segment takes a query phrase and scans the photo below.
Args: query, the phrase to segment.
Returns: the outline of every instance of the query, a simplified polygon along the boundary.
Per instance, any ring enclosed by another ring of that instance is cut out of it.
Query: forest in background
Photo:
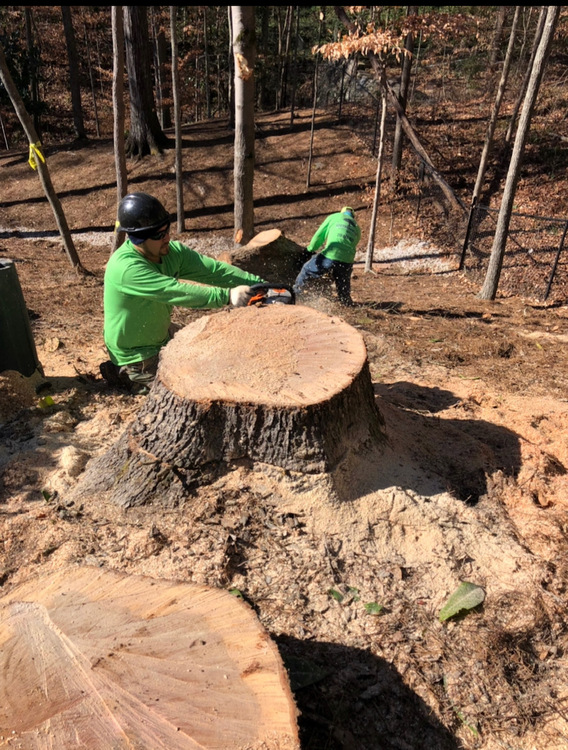
[[[455,248],[456,235],[464,236],[460,264],[485,281],[481,292],[488,299],[496,297],[507,241],[522,248],[522,265],[527,265],[523,288],[538,287],[541,299],[548,300],[553,281],[563,274],[559,264],[567,226],[561,190],[554,190],[554,175],[566,167],[564,93],[563,89],[565,24],[560,6],[307,6],[255,6],[254,110],[260,112],[290,110],[290,128],[299,107],[336,112],[338,124],[345,120],[379,157],[368,250],[373,246],[378,203],[392,207],[409,194],[432,199],[441,209],[431,223],[431,240]],[[3,31],[1,37],[11,74],[45,148],[66,142],[87,143],[113,136],[113,42],[109,20],[112,8],[95,6],[58,7],[4,6],[0,11]],[[231,28],[231,6],[177,6],[175,18],[167,6],[142,6],[131,26],[141,23],[147,36],[147,61],[128,61],[129,34],[126,28],[127,66],[124,83],[125,135],[128,153],[135,158],[173,146],[172,28],[177,29],[178,115],[181,125],[219,118],[227,119],[229,133],[234,128],[235,78]],[[547,8],[558,13],[525,125],[519,138],[531,82]],[[539,195],[520,204],[514,199],[522,178],[521,169],[539,169],[547,182],[544,206]],[[2,133],[6,148],[24,145],[25,137],[2,89]],[[447,155],[429,141],[428,132],[455,117]],[[446,108],[450,97],[458,108],[480,117],[476,141],[470,141],[471,129]],[[252,216],[252,177],[243,199]],[[241,201],[235,186],[235,215],[237,231]],[[151,80],[150,92],[138,92],[139,82]],[[130,75],[140,63],[148,75]],[[140,112],[151,117],[140,128]],[[506,262],[502,283],[509,287]],[[126,19],[134,7],[124,6]],[[131,102],[139,99],[144,105],[136,108]],[[307,189],[312,156],[309,152]]]
[[[403,468],[416,463],[443,478],[452,495],[441,502],[416,498],[414,482],[393,515],[394,482],[381,501],[358,506],[302,507],[292,516],[240,486],[235,494],[221,491],[227,516],[208,495],[188,501],[184,514],[155,506],[145,518],[119,513],[98,492],[83,506],[68,504],[69,485],[81,480],[65,471],[62,455],[92,456],[115,440],[139,405],[100,379],[103,277],[112,235],[116,192],[113,176],[112,111],[96,98],[102,136],[86,116],[87,142],[75,138],[61,9],[33,7],[35,19],[54,18],[50,35],[60,77],[45,91],[64,108],[47,111],[46,155],[80,255],[92,275],[78,277],[68,264],[37,175],[28,165],[28,145],[5,97],[0,110],[12,147],[1,155],[0,205],[2,254],[15,259],[42,364],[52,383],[53,405],[45,409],[7,373],[0,374],[1,484],[0,573],[3,593],[34,576],[72,563],[241,590],[284,655],[294,689],[304,750],[365,750],[431,747],[450,750],[559,750],[566,737],[567,559],[567,293],[558,276],[546,304],[541,297],[562,232],[567,190],[564,16],[560,20],[526,144],[514,210],[556,217],[548,222],[552,251],[541,253],[542,222],[518,216],[496,303],[476,298],[484,276],[473,268],[479,248],[467,253],[465,273],[455,270],[466,229],[467,209],[449,216],[446,198],[406,140],[399,183],[389,180],[396,118],[391,107],[386,116],[385,169],[380,201],[374,273],[354,272],[354,297],[361,306],[341,313],[364,336],[376,395]],[[290,126],[290,109],[257,111],[256,229],[276,228],[305,243],[332,205],[354,204],[367,242],[373,203],[381,109],[373,70],[361,54],[354,80],[342,65],[307,53],[306,106]],[[407,112],[411,124],[438,171],[468,208],[511,29],[513,7],[505,7],[499,46],[493,44],[502,6],[470,11],[467,22],[481,20],[479,37],[456,34],[452,46],[432,41],[415,46]],[[184,117],[184,176],[191,189],[185,209],[189,230],[179,238],[206,254],[224,250],[232,240],[232,131],[227,113],[196,121],[193,101]],[[521,9],[514,54],[482,198],[498,213],[508,161],[503,143],[530,56],[540,7]],[[128,161],[129,185],[159,195],[169,207],[175,205],[173,148],[159,155]],[[463,577],[487,586],[485,605],[447,626],[437,621],[437,609]],[[311,186],[306,184],[316,63],[319,82]],[[101,34],[110,40],[110,8],[102,9]],[[22,46],[25,33],[22,7],[13,10]],[[304,534],[309,518],[317,518],[324,534]],[[395,86],[401,65],[390,60],[387,79]],[[92,98],[88,74],[82,98],[87,113]],[[379,617],[363,610],[368,601],[385,607]],[[229,516],[245,508],[249,514],[243,527]],[[492,49],[498,50],[495,74],[488,75]],[[192,311],[177,310],[177,323],[186,324]],[[85,8],[71,7],[72,15],[74,26]],[[332,301],[322,300],[322,309],[337,313]],[[316,33],[320,8],[310,10]],[[492,232],[481,226],[490,250]],[[110,96],[110,68],[104,89]]]

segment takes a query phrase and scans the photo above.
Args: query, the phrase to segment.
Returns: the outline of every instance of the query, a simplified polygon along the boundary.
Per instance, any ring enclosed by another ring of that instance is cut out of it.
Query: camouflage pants
[[[118,373],[120,379],[129,389],[132,394],[137,395],[143,395],[148,393],[155,378],[159,359],[159,354],[148,359],[138,362],[125,365],[120,367]]]

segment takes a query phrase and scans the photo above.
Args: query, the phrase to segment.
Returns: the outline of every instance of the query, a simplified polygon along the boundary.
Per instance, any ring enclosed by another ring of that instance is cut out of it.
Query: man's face
[[[170,224],[165,224],[156,231],[155,237],[146,239],[143,243],[136,245],[137,249],[149,260],[155,263],[159,263],[162,257],[166,256],[169,252],[170,228]]]

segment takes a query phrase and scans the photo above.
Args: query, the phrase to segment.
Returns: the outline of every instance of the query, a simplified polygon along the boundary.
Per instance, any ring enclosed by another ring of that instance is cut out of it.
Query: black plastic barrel
[[[28,311],[25,302],[14,262],[10,259],[0,258],[0,372],[8,370],[14,370],[29,378],[37,369],[42,374],[42,369],[37,357],[37,353],[30,324]]]

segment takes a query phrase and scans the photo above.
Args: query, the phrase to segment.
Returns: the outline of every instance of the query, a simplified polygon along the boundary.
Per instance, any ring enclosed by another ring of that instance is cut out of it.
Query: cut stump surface
[[[286,673],[277,649],[250,608],[243,601],[219,589],[129,575],[86,567],[64,569],[51,576],[29,581],[0,600],[1,683],[0,688],[0,734],[11,746],[31,749],[84,747],[93,750],[116,748],[143,748],[147,750],[295,750],[299,748],[296,711]]]
[[[205,316],[183,328],[162,351],[156,381],[135,421],[110,451],[90,465],[81,488],[113,489],[113,499],[124,507],[152,502],[157,496],[164,504],[177,504],[195,484],[205,484],[215,467],[225,470],[234,462],[261,463],[306,475],[333,472],[349,455],[360,454],[383,440],[383,421],[375,402],[364,342],[358,331],[340,319],[303,306],[275,305],[232,309]]]
[[[247,402],[286,408],[297,406],[305,407],[329,400],[349,387],[365,366],[367,357],[364,341],[358,332],[339,318],[327,316],[307,307],[274,304],[270,306],[228,310],[209,317],[204,317],[181,330],[162,353],[159,378],[164,386],[181,398],[199,401]]]
[[[289,285],[293,284],[301,268],[304,247],[285,237],[280,230],[273,229],[261,232],[251,239],[249,243],[243,246],[236,247],[220,256],[220,260],[227,262],[249,272],[256,274],[269,283]]]

